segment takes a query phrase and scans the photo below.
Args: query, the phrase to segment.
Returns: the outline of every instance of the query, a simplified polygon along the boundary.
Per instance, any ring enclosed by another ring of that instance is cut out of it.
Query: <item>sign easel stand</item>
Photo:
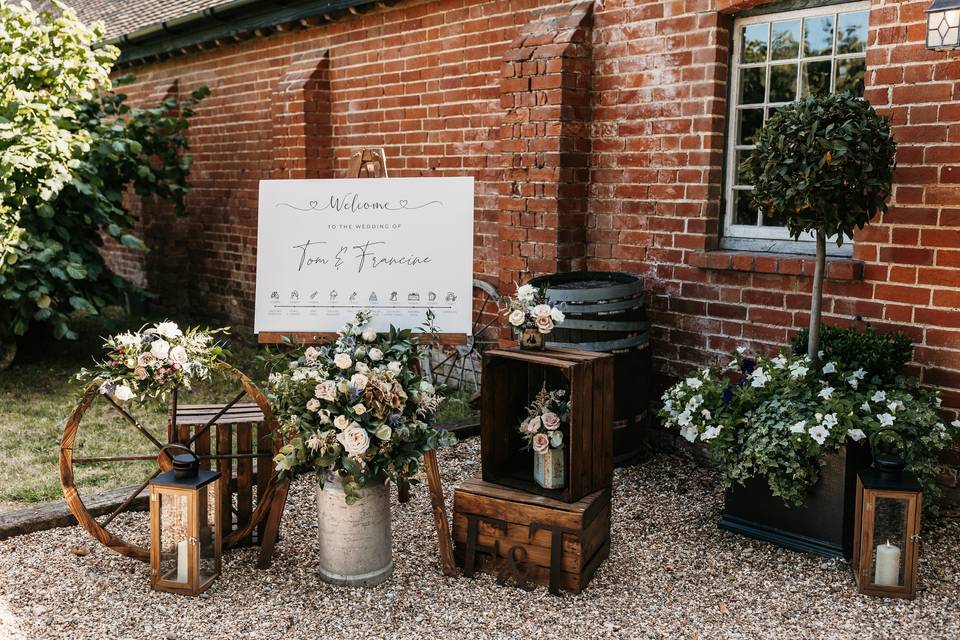
[[[453,546],[445,506],[440,473],[435,450],[430,450],[423,454],[424,469],[427,477],[432,509],[437,530],[442,572],[446,576],[455,577],[459,575],[454,558]],[[351,155],[347,178],[388,178],[388,172],[384,149],[364,149]],[[269,568],[281,516],[285,505],[288,487],[284,486],[277,489],[268,519],[264,541],[261,547],[257,568]],[[306,334],[302,333],[288,334],[261,333],[258,340],[262,343],[275,343],[282,342],[283,335],[288,335],[299,344],[311,344],[333,337],[337,334]],[[409,485],[405,483],[398,483],[398,500],[406,503],[409,499]],[[442,342],[455,344],[463,342],[462,337],[448,335],[448,339],[443,339]]]

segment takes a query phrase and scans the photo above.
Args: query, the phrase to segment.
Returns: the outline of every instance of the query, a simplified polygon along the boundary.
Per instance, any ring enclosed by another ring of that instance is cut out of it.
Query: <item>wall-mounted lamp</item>
[[[934,0],[930,6],[925,10],[928,15],[926,43],[927,48],[933,50],[952,50],[960,48],[960,0]]]

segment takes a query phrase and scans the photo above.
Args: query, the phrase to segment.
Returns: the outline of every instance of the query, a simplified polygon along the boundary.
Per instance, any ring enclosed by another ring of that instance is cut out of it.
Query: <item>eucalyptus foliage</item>
[[[756,360],[736,355],[726,371],[707,369],[674,385],[663,396],[664,406],[659,415],[667,427],[677,429],[689,442],[703,442],[715,456],[728,488],[752,478],[765,478],[772,494],[781,498],[786,505],[801,506],[818,479],[826,457],[848,443],[867,442],[872,435],[893,428],[904,438],[907,467],[921,479],[930,509],[936,511],[936,499],[941,493],[936,481],[941,471],[938,454],[949,446],[960,425],[960,420],[947,427],[936,412],[940,402],[937,392],[925,390],[913,381],[900,378],[893,384],[862,369],[851,369],[831,360],[819,369],[805,356],[760,356]]]

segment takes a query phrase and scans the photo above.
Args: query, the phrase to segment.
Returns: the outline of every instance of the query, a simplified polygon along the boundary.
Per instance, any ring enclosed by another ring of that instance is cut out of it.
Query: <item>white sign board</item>
[[[473,224],[473,177],[456,178],[430,178],[307,180],[268,180],[260,181],[255,316],[255,332],[320,333],[337,331],[361,309],[371,310],[375,330],[384,331],[391,326],[416,329],[422,325],[428,308],[436,314],[435,324],[441,333],[470,334],[472,316]]]

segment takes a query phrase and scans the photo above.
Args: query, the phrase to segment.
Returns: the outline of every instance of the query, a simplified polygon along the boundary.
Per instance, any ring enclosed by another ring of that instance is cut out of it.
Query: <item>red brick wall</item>
[[[177,80],[181,93],[206,83],[214,92],[199,108],[190,136],[195,157],[189,219],[170,231],[185,249],[186,296],[194,309],[249,325],[254,287],[257,180],[274,175],[343,175],[350,152],[361,147],[386,147],[392,175],[472,175],[477,179],[475,271],[505,288],[524,272],[577,268],[630,271],[642,275],[650,291],[657,369],[674,376],[695,365],[712,363],[736,346],[774,350],[808,322],[810,259],[715,251],[719,228],[730,28],[733,12],[760,2],[720,0],[553,2],[548,0],[438,1],[402,3],[324,25],[269,35],[136,68],[138,100]],[[960,52],[928,52],[923,45],[923,10],[929,2],[875,0],[871,11],[866,96],[892,120],[899,145],[897,183],[890,212],[856,237],[853,260],[831,262],[824,309],[831,322],[846,323],[856,314],[880,327],[905,330],[918,342],[916,370],[925,381],[944,389],[945,407],[960,408]],[[159,287],[170,270],[155,265],[147,274],[150,286]],[[293,102],[284,87],[306,78]],[[576,18],[569,26],[549,22],[566,13]],[[562,10],[535,15],[539,8],[560,6]]]

